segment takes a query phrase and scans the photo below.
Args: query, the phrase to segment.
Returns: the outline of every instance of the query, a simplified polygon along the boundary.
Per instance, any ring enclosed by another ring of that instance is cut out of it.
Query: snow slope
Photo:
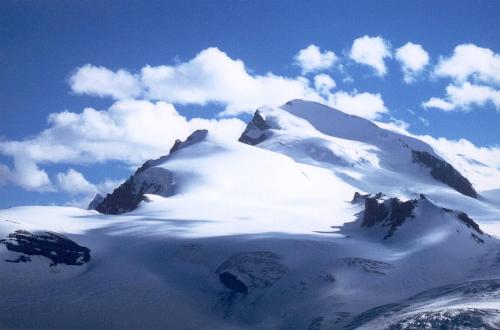
[[[426,324],[465,326],[470,323],[495,329],[500,315],[500,240],[499,205],[494,190],[476,198],[467,196],[432,176],[429,168],[413,161],[412,149],[438,157],[428,145],[420,141],[380,129],[371,122],[313,103],[295,100],[279,108],[261,108],[242,135],[243,142],[231,141],[207,131],[197,131],[185,142],[178,142],[165,157],[147,162],[95,208],[113,215],[67,207],[22,207],[0,210],[0,328],[5,329],[375,329],[411,327],[424,329]],[[88,257],[73,260],[74,252],[89,251]]]

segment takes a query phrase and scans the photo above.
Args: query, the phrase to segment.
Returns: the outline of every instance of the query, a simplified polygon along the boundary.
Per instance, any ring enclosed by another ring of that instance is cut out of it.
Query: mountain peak
[[[147,161],[126,181],[105,197],[100,201],[95,199],[90,203],[95,209],[101,213],[110,214],[119,214],[134,210],[144,198],[144,194],[153,194],[165,197],[171,196],[175,193],[177,186],[172,172],[164,168],[159,166],[168,160],[172,155],[181,150],[203,141],[207,138],[208,131],[204,129],[195,131],[184,141],[176,140],[168,155],[163,156],[157,159]]]
[[[396,197],[390,198],[381,193],[375,194],[361,194],[356,192],[351,203],[361,205],[363,209],[358,215],[358,220],[353,223],[345,224],[341,231],[348,233],[359,232],[359,228],[370,229],[380,233],[385,240],[401,235],[404,242],[418,241],[423,237],[440,233],[444,236],[459,234],[468,239],[472,239],[476,243],[484,243],[486,236],[477,223],[464,212],[445,208],[438,206],[426,194],[419,194],[419,198],[403,201]]]

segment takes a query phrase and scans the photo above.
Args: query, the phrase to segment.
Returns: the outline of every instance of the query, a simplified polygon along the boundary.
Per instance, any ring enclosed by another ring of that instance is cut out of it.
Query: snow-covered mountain
[[[96,196],[87,210],[64,207],[22,207],[0,210],[0,284],[0,327],[10,329],[40,328],[79,329],[190,329],[283,329],[412,329],[446,327],[495,329],[500,327],[500,206],[477,191],[470,182],[423,141],[380,128],[372,122],[313,102],[293,100],[279,108],[263,107],[257,111],[237,142],[204,130],[195,131],[185,142],[177,141],[166,156],[145,163],[127,180],[107,196]]]

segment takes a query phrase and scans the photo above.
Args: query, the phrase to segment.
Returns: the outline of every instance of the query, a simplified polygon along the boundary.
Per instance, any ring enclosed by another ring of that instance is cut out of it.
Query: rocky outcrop
[[[356,192],[353,199],[353,202],[360,202],[364,201],[364,205],[363,220],[361,226],[364,227],[371,227],[377,224],[382,224],[389,229],[384,239],[384,240],[392,236],[399,226],[401,226],[408,217],[413,217],[412,212],[417,202],[417,200],[402,201],[397,198],[387,198],[381,193],[374,195],[362,195]]]
[[[248,252],[237,254],[231,257],[218,267],[216,272],[222,284],[234,292],[246,294],[258,289],[265,289],[270,287],[283,276],[288,272],[287,267],[281,263],[281,257],[275,253],[267,251],[256,251],[254,252]]]
[[[173,175],[169,170],[159,167],[154,167],[142,171],[138,171],[125,182],[115,189],[112,194],[108,194],[106,198],[95,208],[98,212],[106,214],[120,214],[134,210],[144,198],[144,194],[154,194],[165,197],[173,195],[175,191],[175,183]]]
[[[94,210],[103,202],[105,198],[100,194],[96,194],[92,201],[89,204],[87,209],[90,210]]]
[[[447,213],[452,213],[452,218],[461,223],[470,229],[470,238],[479,243],[484,243],[484,241],[480,236],[486,234],[480,229],[479,225],[464,212],[440,207],[436,206],[425,194],[420,194],[419,198],[406,201],[402,201],[397,198],[389,198],[381,193],[375,195],[369,194],[361,194],[356,192],[351,202],[352,204],[364,204],[364,209],[360,214],[360,218],[357,223],[362,227],[370,228],[375,226],[388,228],[387,232],[384,237],[385,240],[393,236],[397,229],[404,224],[407,219],[415,217],[414,210],[418,207],[426,206],[434,209],[438,216]]]
[[[238,141],[251,145],[256,145],[260,143],[266,139],[266,131],[272,127],[267,123],[258,110],[257,110],[254,115],[252,120],[250,121],[245,130],[240,137]]]
[[[429,168],[431,176],[435,179],[449,186],[459,192],[470,197],[477,198],[477,193],[470,182],[463,176],[451,165],[445,161],[436,157],[425,151],[418,151],[412,150],[412,156],[413,162]]]
[[[4,261],[9,262],[31,262],[30,256],[42,256],[51,260],[51,266],[55,266],[59,264],[72,265],[82,265],[90,261],[90,249],[79,245],[65,236],[51,232],[37,232],[33,233],[25,230],[18,230],[13,233],[9,234],[6,239],[0,240],[0,245],[5,245],[8,250],[13,252],[17,252],[21,254],[17,259]]]
[[[173,196],[177,190],[174,173],[165,168],[159,166],[170,158],[174,154],[180,150],[204,140],[208,134],[208,130],[197,130],[190,135],[185,141],[176,140],[168,155],[152,160],[146,161],[130,178],[109,194],[99,203],[93,201],[92,205],[100,213],[116,215],[134,210],[144,199],[144,194],[153,194],[165,197]]]

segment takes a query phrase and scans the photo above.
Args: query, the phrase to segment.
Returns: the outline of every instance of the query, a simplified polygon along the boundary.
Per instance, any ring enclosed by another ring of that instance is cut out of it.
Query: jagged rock
[[[367,194],[364,195],[356,192],[351,203],[364,203],[364,210],[361,214],[361,227],[365,227],[369,228],[378,225],[381,227],[387,227],[388,231],[384,238],[384,240],[392,236],[399,227],[409,218],[414,218],[413,211],[422,201],[430,203],[437,211],[449,213],[453,213],[455,219],[471,229],[471,238],[478,243],[485,243],[478,235],[484,234],[477,223],[464,212],[438,207],[424,194],[420,194],[418,199],[413,199],[406,201],[402,201],[397,198],[387,198],[384,194],[380,193],[375,195]]]
[[[470,182],[463,176],[451,165],[445,161],[436,157],[425,151],[418,151],[412,150],[412,156],[413,162],[417,163],[429,168],[431,176],[435,179],[449,186],[459,192],[470,197],[477,198],[477,193]]]
[[[97,206],[96,210],[101,213],[108,214],[120,214],[134,210],[144,198],[144,194],[154,194],[166,197],[173,195],[175,191],[175,183],[173,175],[169,170],[159,167],[153,167],[133,175],[124,183],[114,190],[112,194],[108,194],[104,201]]]
[[[87,209],[90,210],[94,210],[103,202],[105,198],[100,194],[96,194],[95,196],[89,204]]]
[[[28,262],[32,260],[29,256],[39,255],[50,259],[52,262],[51,267],[58,264],[75,265],[82,265],[90,261],[90,249],[79,245],[73,241],[62,235],[51,232],[38,232],[34,233],[24,230],[18,230],[13,233],[9,234],[6,239],[0,240],[0,244],[6,245],[7,250],[23,254],[15,260],[4,260],[8,262]]]
[[[254,115],[252,120],[250,121],[245,130],[240,137],[238,141],[251,145],[256,145],[260,143],[265,140],[266,136],[266,130],[270,129],[271,127],[265,120],[262,116],[258,110],[257,110]]]
[[[397,198],[392,198],[384,199],[384,194],[380,193],[373,196],[369,195],[362,195],[358,193],[355,193],[353,200],[358,202],[364,198],[365,208],[363,215],[363,221],[361,225],[363,227],[371,227],[378,223],[381,223],[390,228],[384,239],[391,237],[399,226],[401,226],[408,217],[412,217],[412,212],[417,202],[417,200],[401,201]]]
[[[177,140],[167,156],[163,156],[157,159],[147,161],[126,181],[113,191],[113,193],[107,195],[95,208],[98,212],[106,214],[120,214],[134,210],[144,198],[144,194],[154,194],[164,197],[168,197],[174,195],[176,191],[176,184],[174,174],[167,169],[157,166],[164,162],[176,152],[189,146],[204,140],[208,134],[208,130],[197,130],[190,135],[184,142]]]

